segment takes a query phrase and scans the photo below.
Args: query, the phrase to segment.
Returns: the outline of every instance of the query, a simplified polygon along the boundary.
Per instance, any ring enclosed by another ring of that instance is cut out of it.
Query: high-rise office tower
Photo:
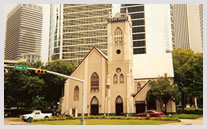
[[[60,44],[60,42],[62,47],[62,39],[61,33],[62,34],[61,28],[62,23],[61,21],[62,17],[61,12],[62,12],[61,9],[61,5],[59,4],[51,4],[50,7],[50,31],[49,42],[48,59],[50,61],[58,59],[61,59],[62,55],[62,48],[61,49]]]
[[[201,33],[202,47],[203,49],[203,4],[199,4],[199,8],[200,20],[200,25]]]
[[[133,41],[133,53],[136,54],[142,54],[146,53],[146,46],[145,29],[145,18],[144,14],[145,16],[144,10],[145,12],[144,6],[143,4],[139,5],[135,4],[123,4],[121,10],[121,12],[124,16],[127,9],[130,16],[131,16],[132,22],[132,27],[133,25],[132,32],[133,32],[132,34],[133,36],[132,35]]]
[[[121,7],[121,14],[125,16],[126,9],[128,10],[128,14],[131,16],[132,22],[132,27],[133,47],[133,53],[134,55],[145,54],[152,54],[165,53],[170,51],[168,50],[172,50],[173,42],[172,30],[171,21],[171,12],[170,5],[168,4],[122,4]]]
[[[112,8],[112,4],[93,4],[89,5],[79,4],[65,4],[63,5],[51,5],[51,13],[50,34],[49,57],[49,61],[61,59],[76,63],[78,64],[93,47],[99,48],[103,53],[107,54],[107,19]]]
[[[172,13],[173,17],[172,18],[173,20],[175,44],[175,48],[191,49],[195,51],[196,52],[202,52],[203,36],[203,12],[202,5],[196,4],[174,4],[170,7],[172,7]]]
[[[107,54],[107,32],[106,28],[107,20],[111,12],[113,16],[116,12],[120,12],[124,16],[127,8],[128,12],[132,19],[132,25],[133,51],[134,55],[144,54],[165,53],[172,49],[173,44],[172,39],[171,14],[170,5],[141,5],[128,4],[118,5],[111,5],[107,4],[97,5],[78,5],[70,4],[68,5],[51,5],[51,13],[50,34],[49,57],[49,61],[60,59],[78,63],[83,59],[86,54],[90,51],[92,47],[96,47],[100,49],[103,53]]]
[[[5,59],[8,60],[17,60],[21,59],[23,54],[31,53],[35,56],[36,54],[38,59],[40,56],[41,43],[42,25],[42,7],[38,5],[28,4],[19,4],[8,14],[7,19],[6,35],[5,46]]]

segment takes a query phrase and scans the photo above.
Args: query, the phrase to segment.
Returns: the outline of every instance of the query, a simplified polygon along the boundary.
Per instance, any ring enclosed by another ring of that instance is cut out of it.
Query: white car
[[[50,118],[52,115],[52,113],[43,113],[39,110],[35,110],[30,114],[26,114],[22,116],[22,120],[26,121],[30,118],[35,119],[39,119]]]

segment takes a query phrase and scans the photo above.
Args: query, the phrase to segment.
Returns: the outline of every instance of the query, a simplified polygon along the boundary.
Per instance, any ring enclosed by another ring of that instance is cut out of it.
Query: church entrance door
[[[136,101],[136,113],[143,113],[145,110],[145,101]]]
[[[99,108],[98,99],[94,96],[91,101],[91,115],[99,115]]]
[[[116,101],[116,107],[115,105],[116,109],[116,115],[119,116],[123,115],[123,101],[121,97],[119,96],[117,97],[115,103]]]

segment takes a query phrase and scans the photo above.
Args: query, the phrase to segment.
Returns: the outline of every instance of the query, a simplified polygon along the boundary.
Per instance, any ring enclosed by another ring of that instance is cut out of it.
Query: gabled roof
[[[93,53],[91,52],[95,50],[98,51],[98,54],[99,52],[101,56],[102,55],[107,61],[108,59],[108,57],[97,48],[95,47],[93,47],[84,58],[77,66],[71,74],[72,75],[76,70],[84,61],[90,54],[91,53]]]
[[[139,91],[136,91],[138,92],[132,95],[134,97],[138,95],[147,85],[150,81],[149,79]]]

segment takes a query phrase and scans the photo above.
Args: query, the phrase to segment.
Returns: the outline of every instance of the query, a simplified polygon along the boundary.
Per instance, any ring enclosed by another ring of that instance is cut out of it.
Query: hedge
[[[183,111],[187,114],[197,114],[202,115],[203,113],[203,109],[201,108],[196,108],[198,109],[194,108],[185,108],[185,111]]]
[[[178,118],[166,117],[133,117],[117,116],[86,116],[83,118],[88,119],[113,119],[128,120],[153,120],[168,121],[179,121],[179,119]],[[53,118],[45,119],[37,119],[33,120],[34,122],[37,121],[49,121],[64,120],[68,120],[81,119],[81,117],[51,117]]]

